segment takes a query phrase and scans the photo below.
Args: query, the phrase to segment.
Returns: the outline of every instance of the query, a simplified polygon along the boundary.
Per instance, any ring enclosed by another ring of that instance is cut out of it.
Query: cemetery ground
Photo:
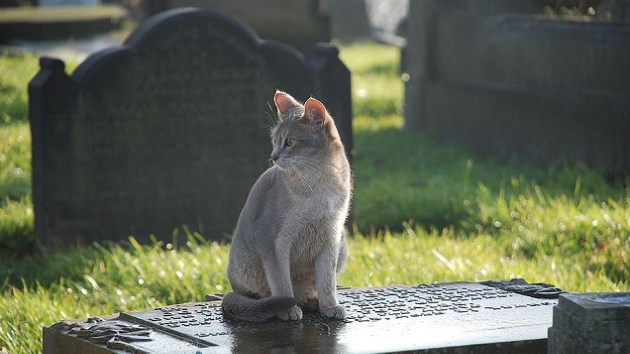
[[[352,72],[355,150],[354,235],[349,238],[350,257],[346,271],[338,281],[353,287],[457,281],[475,281],[521,277],[531,282],[547,282],[569,291],[630,291],[630,180],[607,181],[604,177],[582,165],[559,164],[544,167],[476,155],[458,147],[442,144],[427,134],[403,130],[402,106],[403,88],[398,69],[399,53],[397,49],[370,43],[341,46],[341,56]],[[12,353],[41,352],[41,328],[62,320],[104,315],[120,311],[143,309],[190,301],[202,301],[206,293],[223,293],[229,290],[226,271],[229,242],[215,243],[182,227],[177,232],[188,235],[186,244],[156,242],[151,245],[139,245],[132,237],[126,244],[101,244],[43,254],[33,250],[33,218],[31,198],[30,135],[28,123],[26,86],[37,70],[37,57],[10,57],[0,56],[0,348]]]

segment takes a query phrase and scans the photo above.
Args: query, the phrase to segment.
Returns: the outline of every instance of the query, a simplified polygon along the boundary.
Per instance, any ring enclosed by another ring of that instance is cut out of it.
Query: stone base
[[[60,322],[44,329],[44,353],[155,353],[267,352],[271,351],[344,353],[349,352],[401,352],[410,351],[430,353],[502,353],[508,351],[512,354],[519,353],[546,352],[547,344],[547,331],[552,323],[552,310],[557,301],[553,299],[538,299],[475,283],[448,283],[442,284],[339,290],[339,301],[347,310],[348,318],[342,321],[324,319],[319,313],[307,313],[301,322],[272,321],[265,323],[254,324],[223,318],[219,301],[181,304],[143,311],[123,313],[115,317]]]
[[[553,327],[548,330],[548,353],[552,354],[613,353],[628,353],[630,346],[630,337],[627,332],[630,327],[630,293],[567,293],[560,296],[558,304],[553,311]]]

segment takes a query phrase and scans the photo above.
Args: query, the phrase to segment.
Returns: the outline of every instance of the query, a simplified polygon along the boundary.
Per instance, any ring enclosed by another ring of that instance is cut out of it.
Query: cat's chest
[[[332,218],[337,219],[340,217],[345,218],[350,192],[345,183],[342,177],[335,174],[327,173],[316,174],[312,176],[305,173],[301,174],[296,173],[285,180],[285,187],[287,188],[289,199],[287,205],[291,205],[297,219],[306,219],[315,220]]]
[[[301,206],[297,209],[302,213],[306,212],[308,215],[308,219],[316,220],[326,218],[336,218],[344,213],[344,207],[346,203],[346,194],[342,191],[336,191],[329,189],[321,189],[307,196],[301,196],[297,198],[296,205]]]

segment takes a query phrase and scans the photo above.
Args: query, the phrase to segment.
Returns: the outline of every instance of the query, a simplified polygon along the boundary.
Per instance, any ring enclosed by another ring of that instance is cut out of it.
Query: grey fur
[[[280,122],[272,129],[273,148],[271,157],[275,164],[262,174],[252,188],[237,224],[229,258],[228,275],[233,291],[224,297],[222,305],[226,315],[248,321],[263,321],[275,315],[285,320],[299,320],[303,317],[302,308],[318,308],[325,317],[340,319],[345,317],[345,311],[338,303],[336,295],[336,275],[342,271],[348,257],[343,226],[348,213],[352,186],[350,167],[334,122],[320,101],[310,98],[302,105],[286,93],[278,91],[274,97]]]

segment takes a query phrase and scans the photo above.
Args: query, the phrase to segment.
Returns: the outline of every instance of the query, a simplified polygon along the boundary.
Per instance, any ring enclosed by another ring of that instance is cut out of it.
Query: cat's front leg
[[[276,252],[276,257],[268,257],[263,263],[265,274],[272,296],[287,296],[294,297],[293,289],[290,276],[290,261],[288,252]],[[278,314],[278,317],[283,320],[300,321],[303,317],[303,313],[301,308],[296,305],[289,309]]]
[[[294,294],[299,306],[305,311],[313,312],[319,310],[319,304],[318,306],[316,287],[315,278],[315,274],[308,273],[308,275],[304,275],[301,277],[296,278],[292,278]]]
[[[329,244],[319,255],[316,260],[316,283],[319,307],[320,311],[325,317],[335,319],[344,319],[346,316],[346,310],[338,304],[336,293],[336,273],[339,251],[339,245]]]

